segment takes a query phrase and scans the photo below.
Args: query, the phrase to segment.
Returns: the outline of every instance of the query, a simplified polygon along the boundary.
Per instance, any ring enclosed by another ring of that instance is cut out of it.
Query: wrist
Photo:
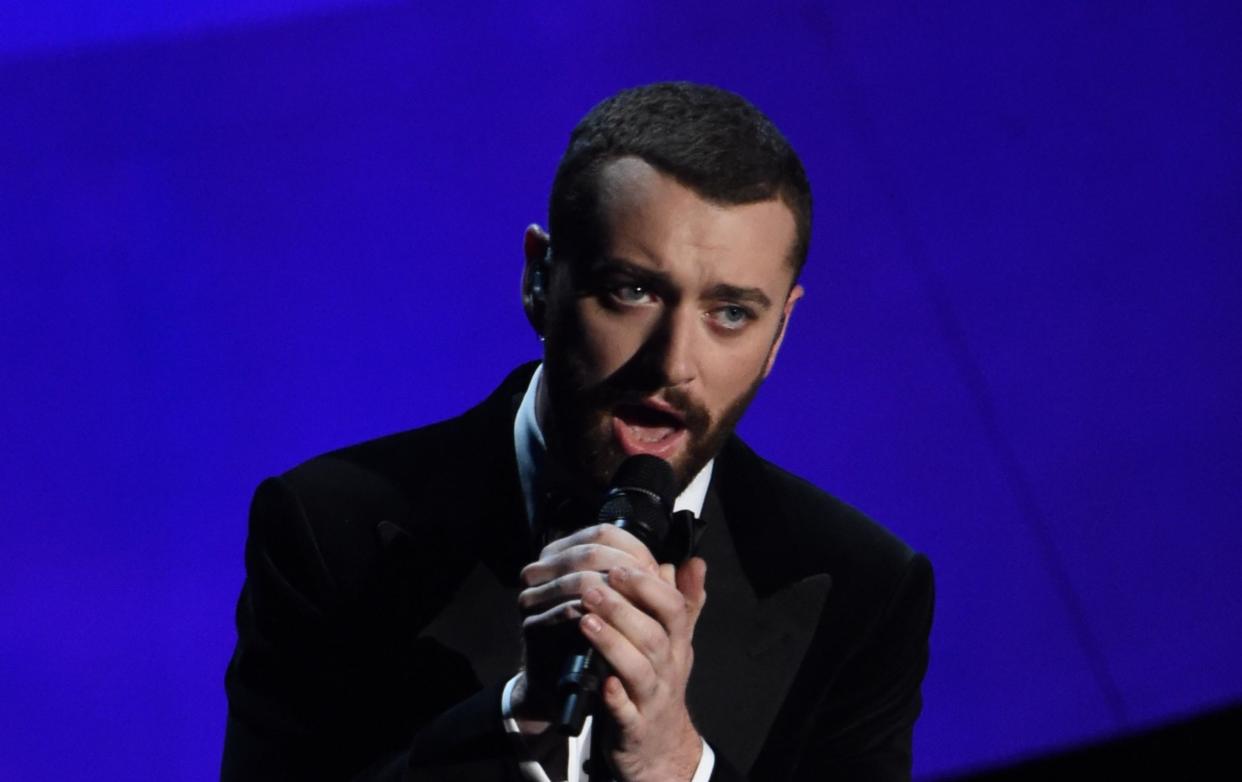
[[[541,735],[551,726],[551,705],[548,698],[541,695],[538,689],[531,687],[526,671],[522,671],[516,676],[510,698],[510,715],[518,726],[520,732],[525,735]]]
[[[676,775],[674,778],[692,782],[698,768],[702,760],[704,741],[693,725],[690,725],[687,732],[680,745],[682,749],[681,757],[674,771]]]
[[[652,774],[648,777],[645,773],[642,779],[658,780],[662,782],[669,780],[677,780],[681,782],[692,782],[703,758],[703,749],[705,742],[694,726],[687,721],[686,727],[673,733],[679,737],[675,745],[662,754],[662,762],[648,769]]]

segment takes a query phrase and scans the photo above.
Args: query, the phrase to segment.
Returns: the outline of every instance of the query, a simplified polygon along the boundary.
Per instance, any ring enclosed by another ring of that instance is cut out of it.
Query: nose
[[[682,386],[694,380],[697,374],[697,357],[696,344],[699,334],[699,319],[697,309],[684,302],[679,305],[667,309],[655,337],[653,351],[658,362],[664,384],[670,386]]]

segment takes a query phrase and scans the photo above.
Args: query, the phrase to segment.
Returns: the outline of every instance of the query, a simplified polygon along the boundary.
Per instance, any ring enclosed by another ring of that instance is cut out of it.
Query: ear
[[[550,236],[538,224],[531,224],[526,228],[523,238],[524,263],[521,283],[523,307],[528,320],[538,335],[542,337],[544,333],[548,277],[550,269]]]
[[[773,367],[780,347],[782,343],[795,305],[804,295],[804,288],[799,284],[795,284],[789,293],[784,304],[781,320],[778,330],[769,352],[762,377],[767,378]]]

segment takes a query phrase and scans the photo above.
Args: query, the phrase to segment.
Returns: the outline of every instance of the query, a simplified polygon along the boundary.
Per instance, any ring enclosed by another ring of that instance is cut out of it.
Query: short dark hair
[[[710,201],[728,205],[741,205],[780,197],[795,218],[796,235],[789,259],[796,278],[806,260],[810,236],[812,202],[809,183],[802,164],[788,141],[765,115],[739,95],[716,87],[682,82],[664,82],[623,90],[595,106],[574,128],[553,182],[549,210],[549,225],[554,255],[573,257],[598,251],[603,229],[598,223],[598,175],[604,164],[621,157],[636,156]]]

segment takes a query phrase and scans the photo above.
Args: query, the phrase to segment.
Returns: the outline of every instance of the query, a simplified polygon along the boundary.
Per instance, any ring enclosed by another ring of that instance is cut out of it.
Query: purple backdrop
[[[0,552],[0,779],[34,779],[73,774],[93,779],[214,779],[226,712],[221,682],[230,647],[249,492],[262,477],[332,447],[459,412],[538,348],[520,313],[517,291],[522,227],[544,218],[547,187],[570,126],[595,101],[622,86],[668,77],[710,81],[742,92],[770,113],[804,155],[818,201],[807,289],[775,373],[741,428],[757,449],[873,514],[932,556],[940,594],[915,770],[925,779],[1142,727],[1242,698],[1241,454],[1242,278],[1242,16],[1236,4],[937,4],[934,11],[887,3],[616,3],[568,13],[556,2],[429,8],[321,0],[220,3],[54,3],[0,13],[0,329],[4,545]]]

